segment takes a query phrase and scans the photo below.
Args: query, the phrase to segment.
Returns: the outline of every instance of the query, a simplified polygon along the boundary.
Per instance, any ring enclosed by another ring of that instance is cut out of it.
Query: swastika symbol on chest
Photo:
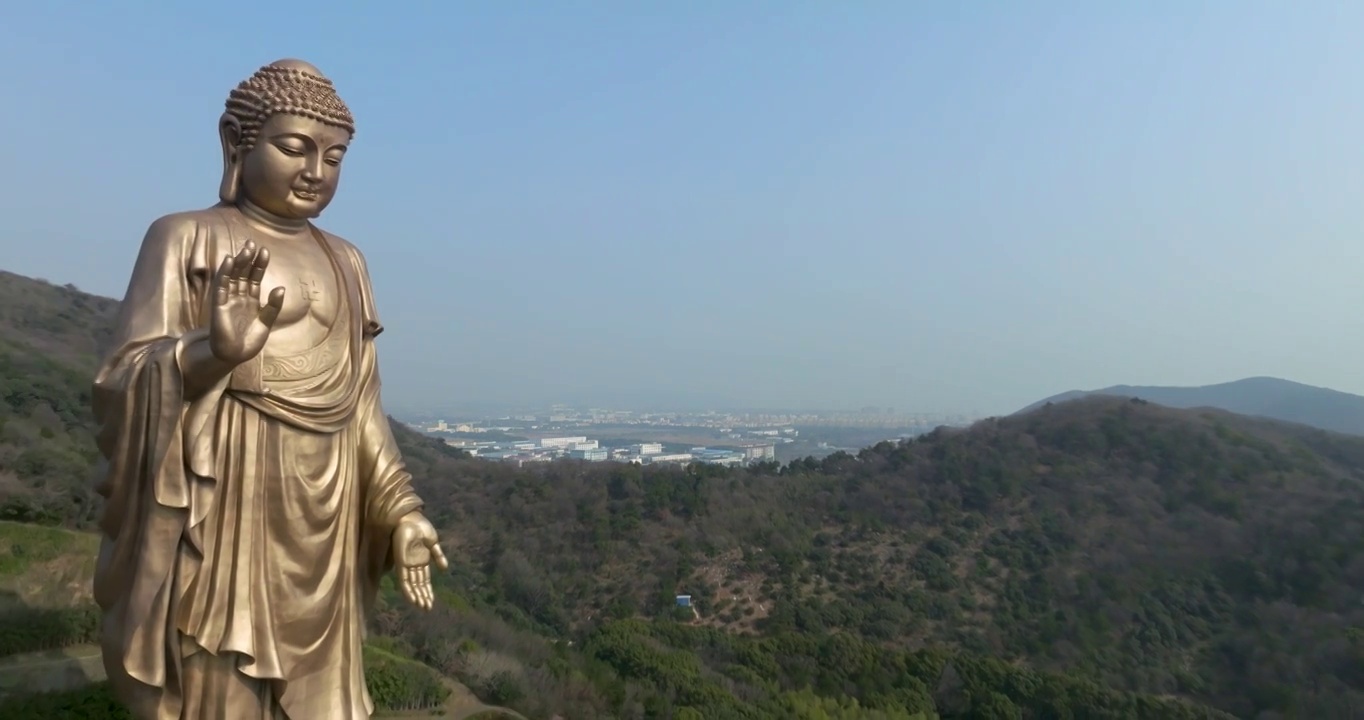
[[[299,284],[303,299],[307,302],[312,303],[320,300],[322,294],[321,290],[316,281],[308,279],[299,278]]]

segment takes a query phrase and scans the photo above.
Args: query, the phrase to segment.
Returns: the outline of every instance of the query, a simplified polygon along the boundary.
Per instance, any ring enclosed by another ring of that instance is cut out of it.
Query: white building
[[[543,438],[539,440],[540,447],[545,449],[556,448],[570,448],[587,442],[587,437],[554,437],[552,438]]]
[[[775,459],[775,447],[772,445],[750,445],[743,448],[744,456],[747,461],[758,462],[767,461]]]
[[[640,456],[640,460],[652,464],[675,463],[686,463],[691,461],[694,457],[689,453],[677,453],[665,454],[659,453]]]

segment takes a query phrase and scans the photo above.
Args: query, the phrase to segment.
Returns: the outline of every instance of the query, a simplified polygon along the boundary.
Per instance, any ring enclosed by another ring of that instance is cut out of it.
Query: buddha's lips
[[[315,191],[294,188],[292,191],[294,194],[302,199],[309,200],[316,200],[319,194]]]

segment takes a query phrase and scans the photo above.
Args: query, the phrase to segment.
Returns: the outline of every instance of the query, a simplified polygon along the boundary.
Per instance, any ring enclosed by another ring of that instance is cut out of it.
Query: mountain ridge
[[[1353,435],[1364,435],[1364,396],[1269,376],[1254,376],[1228,382],[1197,386],[1154,386],[1116,385],[1096,390],[1072,390],[1045,398],[1029,405],[1013,414],[1025,414],[1049,404],[1055,404],[1095,395],[1136,397],[1165,406],[1183,409],[1215,408],[1243,415],[1262,417]]]

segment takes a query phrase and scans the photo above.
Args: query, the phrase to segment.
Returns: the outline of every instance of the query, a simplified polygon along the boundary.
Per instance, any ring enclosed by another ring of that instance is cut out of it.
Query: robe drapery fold
[[[235,207],[218,207],[160,218],[147,231],[120,313],[114,343],[94,382],[94,403],[99,447],[110,463],[98,491],[108,499],[101,525],[104,535],[95,577],[95,598],[105,613],[101,644],[113,686],[145,720],[179,720],[182,710],[214,706],[235,683],[258,681],[264,717],[349,719],[369,717],[373,708],[362,677],[363,614],[390,562],[389,539],[399,517],[420,508],[381,406],[374,338],[381,330],[363,257],[345,240],[314,232],[332,261],[341,302],[327,335],[311,348],[268,349],[197,397],[186,397],[183,371],[186,348],[206,341],[210,284],[220,259],[245,245],[250,232]]]

